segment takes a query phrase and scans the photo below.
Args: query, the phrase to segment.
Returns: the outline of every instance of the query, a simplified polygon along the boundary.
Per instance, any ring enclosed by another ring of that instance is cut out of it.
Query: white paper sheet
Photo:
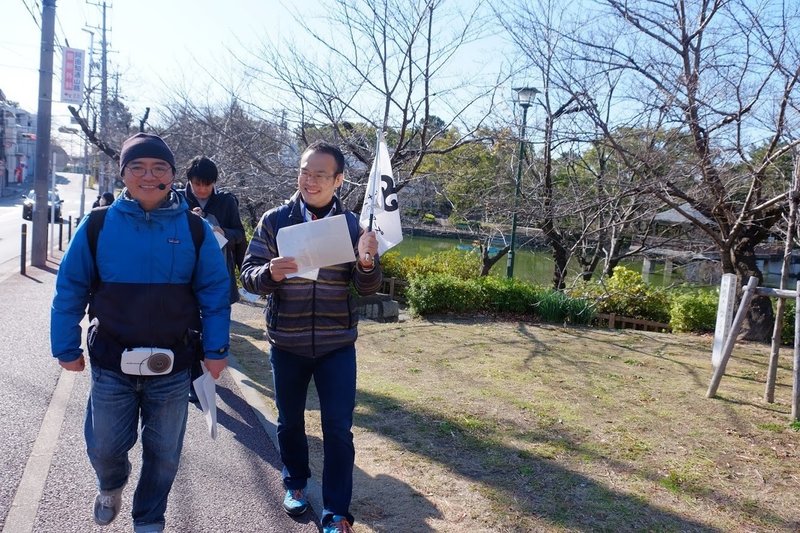
[[[223,248],[228,241],[224,234],[216,231],[213,231],[214,235],[218,243],[220,248]]]
[[[282,257],[293,257],[298,265],[298,272],[286,277],[303,277],[316,280],[319,268],[356,261],[345,215],[337,215],[281,228],[277,233],[276,240],[279,253]]]
[[[203,374],[194,380],[193,385],[205,417],[209,433],[212,439],[216,439],[217,433],[216,393],[215,381],[202,362],[201,363]]]

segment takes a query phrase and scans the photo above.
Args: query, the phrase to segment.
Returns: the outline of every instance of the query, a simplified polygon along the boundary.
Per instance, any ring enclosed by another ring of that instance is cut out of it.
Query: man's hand
[[[219,359],[211,359],[207,358],[203,361],[206,368],[215,380],[219,378],[222,372],[227,366],[227,358]]]
[[[83,371],[85,368],[85,359],[82,353],[81,356],[73,361],[66,362],[58,360],[61,367],[68,371],[79,372]]]
[[[277,257],[270,260],[269,267],[270,276],[273,281],[279,282],[285,279],[288,274],[296,273],[298,271],[298,267],[293,257]]]
[[[201,207],[200,208],[199,206],[192,209],[193,213],[197,214],[199,216],[204,218],[205,216],[205,215]]]
[[[370,269],[374,266],[374,259],[377,254],[378,248],[378,243],[376,233],[375,231],[368,231],[361,234],[358,243],[359,262],[363,268]]]

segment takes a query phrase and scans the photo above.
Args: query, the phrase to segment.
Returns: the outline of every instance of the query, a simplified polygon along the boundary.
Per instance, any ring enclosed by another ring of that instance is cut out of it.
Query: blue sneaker
[[[354,531],[351,525],[345,516],[338,515],[334,515],[330,522],[327,525],[323,526],[323,533],[353,533]]]
[[[298,516],[303,514],[309,507],[309,503],[307,498],[305,489],[291,489],[286,491],[286,494],[283,503],[283,507],[286,513],[292,516]]]

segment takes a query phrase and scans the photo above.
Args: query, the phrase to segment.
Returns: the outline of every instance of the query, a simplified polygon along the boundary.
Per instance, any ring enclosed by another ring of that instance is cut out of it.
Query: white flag
[[[365,229],[369,228],[371,214],[372,216],[372,229],[376,232],[379,246],[377,254],[382,255],[388,250],[403,240],[398,201],[388,149],[379,132],[376,156],[371,169],[360,218],[360,225]]]

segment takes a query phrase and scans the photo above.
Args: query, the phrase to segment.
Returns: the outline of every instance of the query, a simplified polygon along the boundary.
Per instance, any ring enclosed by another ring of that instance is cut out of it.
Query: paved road
[[[32,222],[22,219],[22,195],[33,189],[32,180],[19,185],[15,184],[5,187],[5,196],[0,199],[0,277],[10,272],[19,271],[19,263],[21,235],[21,226],[26,224],[28,233],[27,238],[28,257],[30,257],[30,251],[32,240]],[[70,229],[67,225],[71,217],[73,222],[79,218],[81,193],[82,175],[73,173],[58,173],[57,178],[57,189],[63,201],[62,212],[64,223],[62,229],[62,247],[67,245]],[[84,195],[84,212],[88,211],[96,197],[96,189],[87,189]],[[61,225],[57,224],[53,228],[53,248],[58,248],[58,232]],[[47,249],[49,254],[50,245],[48,240]],[[48,239],[50,234],[50,228],[48,227]]]
[[[0,525],[4,533],[42,532],[131,531],[130,504],[138,470],[140,450],[138,445],[133,449],[134,476],[124,494],[122,513],[115,523],[105,529],[95,526],[90,515],[95,492],[93,475],[85,453],[82,431],[83,416],[88,390],[88,373],[62,372],[49,353],[49,308],[54,286],[56,263],[49,269],[28,268],[27,276],[0,273],[0,357],[5,362],[0,377],[0,444],[4,453],[0,455]],[[280,461],[270,436],[272,422],[257,414],[258,400],[242,383],[244,376],[234,370],[225,374],[218,389],[219,429],[217,440],[210,440],[200,409],[191,407],[181,467],[171,494],[167,515],[167,531],[186,532],[318,532],[318,518],[310,512],[303,521],[294,521],[281,511]]]

